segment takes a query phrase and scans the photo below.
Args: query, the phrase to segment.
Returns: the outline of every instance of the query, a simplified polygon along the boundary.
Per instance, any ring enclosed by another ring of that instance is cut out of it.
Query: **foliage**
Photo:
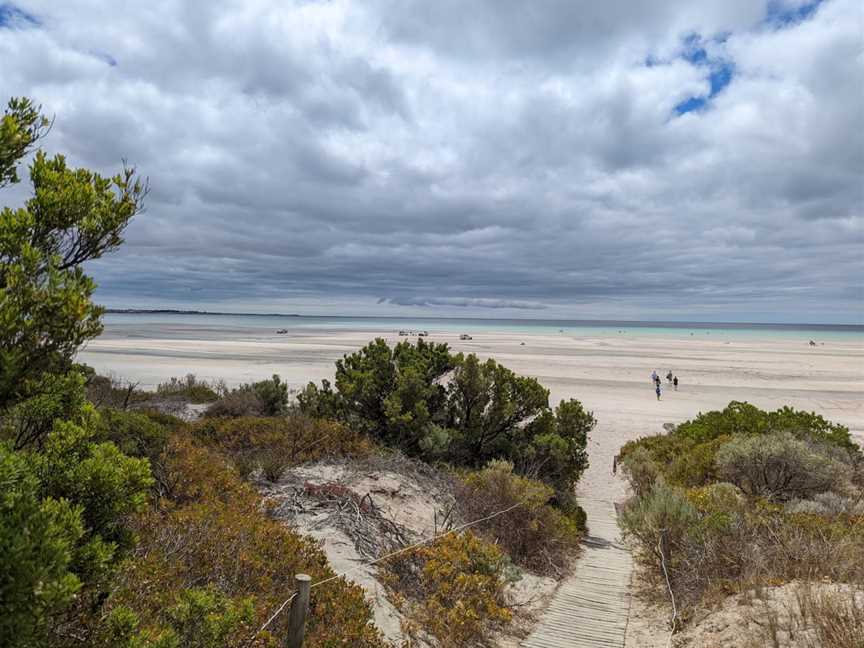
[[[150,415],[144,413],[107,409],[101,409],[97,429],[97,436],[99,440],[112,441],[123,454],[135,457],[147,457],[151,463],[157,461],[167,445],[169,434],[167,429]]]
[[[12,648],[46,645],[51,617],[69,604],[82,584],[71,570],[74,547],[84,533],[79,508],[64,500],[41,498],[39,481],[23,455],[0,443],[0,563],[3,567],[0,571],[0,645]]]
[[[190,373],[183,378],[172,377],[168,382],[160,383],[157,387],[157,395],[165,397],[179,397],[185,399],[193,403],[205,403],[215,401],[220,397],[217,391],[217,385],[213,385],[203,380],[198,379],[195,374]]]
[[[771,412],[764,411],[748,403],[733,401],[724,410],[708,412],[678,426],[674,432],[676,436],[700,443],[711,440],[723,435],[729,436],[738,434],[761,435],[769,433],[789,432],[797,438],[830,444],[851,451],[857,450],[847,428],[841,425],[832,423],[817,414],[796,410],[787,406]]]
[[[167,611],[165,625],[157,629],[150,628],[140,629],[140,619],[131,609],[123,607],[114,608],[107,617],[107,622],[101,632],[101,643],[108,648],[221,648],[234,638],[252,634],[253,609],[251,599],[233,600],[210,588],[193,588],[180,592],[177,603]]]
[[[794,498],[806,499],[837,487],[848,467],[828,456],[812,445],[798,439],[788,432],[782,432],[755,437],[738,437],[721,446],[717,454],[716,463],[720,477],[734,483],[747,494],[784,502]]]
[[[677,426],[670,434],[648,437],[627,443],[621,450],[622,463],[627,470],[627,456],[638,448],[646,450],[668,483],[691,487],[701,486],[725,478],[718,473],[717,455],[721,448],[730,441],[752,436],[762,440],[768,435],[788,435],[815,448],[822,448],[819,453],[848,464],[849,471],[862,460],[861,451],[853,442],[846,427],[832,423],[817,415],[784,407],[772,412],[763,411],[747,403],[731,402],[724,410],[708,412]],[[753,440],[754,446],[760,442]]]
[[[260,498],[214,451],[194,445],[189,440],[172,439],[164,461],[173,487],[159,506],[136,517],[141,539],[133,557],[124,562],[103,611],[119,622],[127,637],[151,638],[151,643],[125,644],[138,646],[209,645],[243,647],[284,599],[295,573],[308,573],[316,582],[332,575],[325,557],[315,543],[292,532],[262,512]],[[305,645],[314,648],[343,645],[371,648],[384,647],[370,620],[371,615],[361,589],[340,579],[313,590]],[[198,640],[212,643],[186,644],[181,638],[195,636],[194,617],[177,613],[185,604],[213,610],[206,621],[212,628],[200,631]],[[283,637],[288,614],[282,614],[271,627],[274,635]],[[180,637],[180,644],[159,644],[153,638]],[[267,631],[260,636],[256,645],[271,645]]]
[[[10,441],[15,449],[41,449],[56,420],[70,420],[82,422],[84,413],[87,412],[83,377],[75,371],[63,375],[45,374],[27,384],[23,390],[21,400],[8,409],[5,417],[0,424],[0,436]]]
[[[70,369],[73,356],[78,347],[101,332],[101,309],[90,302],[95,284],[82,270],[81,265],[114,249],[122,243],[122,234],[128,222],[141,208],[146,189],[129,168],[110,179],[83,169],[70,169],[62,155],[49,159],[39,151],[29,169],[35,195],[16,211],[5,207],[0,214],[0,410],[21,396],[21,389],[46,372],[63,373]],[[0,148],[0,160],[4,160],[11,152]],[[6,138],[0,138],[0,145],[7,146]]]
[[[385,581],[390,589],[395,603],[408,617],[406,632],[412,639],[432,634],[443,646],[457,648],[487,645],[493,632],[511,620],[504,592],[506,563],[504,554],[497,547],[482,540],[471,532],[460,534],[449,534],[432,545],[419,548],[387,560],[384,564]]]
[[[264,405],[254,392],[250,391],[245,391],[235,390],[227,393],[209,406],[204,412],[204,416],[208,418],[226,418],[249,417],[259,417],[264,415]]]
[[[19,182],[17,170],[18,163],[31,151],[36,142],[44,136],[50,127],[50,121],[40,113],[41,107],[34,105],[30,98],[11,98],[0,122],[0,189],[6,185]]]
[[[457,505],[463,519],[472,520],[484,518],[495,512],[513,508],[506,514],[485,521],[474,527],[480,535],[501,547],[515,563],[537,573],[559,575],[566,569],[568,559],[578,545],[581,535],[578,523],[550,505],[554,495],[553,489],[545,484],[515,475],[512,464],[501,461],[493,461],[483,470],[466,474],[456,492]]]
[[[257,467],[268,466],[268,478],[277,476],[288,466],[336,455],[341,456],[364,457],[373,453],[374,447],[368,439],[339,422],[313,419],[301,414],[293,414],[277,418],[253,417],[206,419],[195,423],[190,427],[192,435],[229,458],[240,471],[250,475]]]
[[[359,351],[337,362],[335,391],[326,380],[320,388],[311,384],[297,397],[301,410],[309,415],[334,417],[388,445],[424,459],[441,459],[463,466],[479,467],[494,459],[513,461],[519,472],[543,480],[563,492],[571,489],[588,463],[585,449],[588,433],[595,424],[594,417],[575,400],[563,402],[554,410],[549,407],[548,392],[533,378],[519,376],[491,359],[482,362],[474,355],[451,355],[446,344],[428,343],[421,339],[414,345],[405,340],[392,348],[382,339],[377,339]]]
[[[288,387],[286,383],[282,382],[279,376],[274,374],[271,379],[243,385],[226,393],[216,402],[207,409],[205,416],[215,418],[249,416],[281,416],[286,414],[288,409]]]
[[[628,534],[638,543],[642,559],[652,565],[665,590],[665,576],[660,559],[663,551],[673,591],[685,614],[712,592],[727,593],[765,584],[776,584],[798,579],[828,579],[840,582],[860,582],[864,576],[864,521],[858,505],[864,496],[856,471],[860,470],[861,451],[850,442],[847,430],[815,415],[786,408],[767,413],[745,403],[732,403],[725,410],[702,415],[675,428],[670,434],[650,437],[626,444],[622,451],[622,465],[636,495],[626,506],[620,521]]]

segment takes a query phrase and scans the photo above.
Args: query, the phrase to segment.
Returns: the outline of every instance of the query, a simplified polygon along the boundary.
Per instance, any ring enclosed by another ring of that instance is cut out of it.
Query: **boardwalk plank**
[[[532,632],[521,644],[523,648],[620,648],[624,646],[630,602],[629,597],[629,584],[632,567],[632,556],[619,542],[619,531],[614,507],[611,502],[581,498],[580,503],[588,515],[589,533],[573,574],[561,585],[546,611]]]

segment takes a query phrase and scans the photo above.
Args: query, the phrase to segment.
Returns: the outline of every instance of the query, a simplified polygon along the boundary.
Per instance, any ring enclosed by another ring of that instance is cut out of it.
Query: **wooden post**
[[[296,574],[295,579],[296,595],[292,602],[289,619],[288,633],[286,647],[289,648],[302,648],[304,638],[306,617],[308,609],[310,595],[311,577],[305,574]]]

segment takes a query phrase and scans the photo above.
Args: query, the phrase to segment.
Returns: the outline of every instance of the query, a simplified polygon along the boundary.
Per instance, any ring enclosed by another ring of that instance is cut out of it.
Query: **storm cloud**
[[[286,1],[136,2],[24,0],[0,4],[0,96],[29,95],[56,119],[45,150],[66,153],[72,163],[113,174],[125,158],[151,180],[146,212],[130,226],[122,250],[89,266],[99,284],[99,300],[114,307],[189,307],[310,313],[469,315],[828,322],[861,322],[864,287],[864,46],[861,5],[854,0],[576,1],[453,0]],[[5,205],[23,199],[21,187],[2,195]]]

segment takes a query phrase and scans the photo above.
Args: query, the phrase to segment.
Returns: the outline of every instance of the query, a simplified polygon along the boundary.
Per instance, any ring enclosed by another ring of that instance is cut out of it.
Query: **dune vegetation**
[[[802,588],[802,604],[785,624],[814,645],[844,647],[861,645],[864,640],[864,560],[864,457],[844,426],[832,423],[815,414],[784,408],[769,413],[746,403],[732,402],[725,410],[708,412],[675,427],[669,433],[629,442],[621,449],[621,464],[634,492],[620,519],[627,534],[635,541],[660,599],[670,600],[670,589],[676,603],[675,628],[683,627],[700,608],[721,602],[726,595],[746,593],[791,583]],[[847,624],[843,632],[832,631],[821,623],[836,622],[829,613],[807,616],[817,603],[823,607],[834,603],[833,613]],[[841,594],[823,595],[811,589],[825,583],[842,584]],[[781,628],[770,629],[768,612],[761,616],[768,636],[761,639],[775,641]],[[828,633],[843,640],[828,641]]]

